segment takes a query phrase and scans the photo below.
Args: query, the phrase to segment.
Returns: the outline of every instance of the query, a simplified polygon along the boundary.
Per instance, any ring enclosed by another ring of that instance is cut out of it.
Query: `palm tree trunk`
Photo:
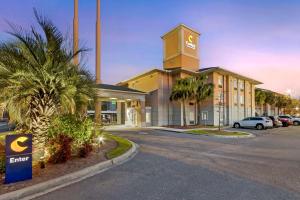
[[[44,159],[45,147],[47,136],[48,130],[50,126],[51,122],[51,118],[53,115],[55,111],[56,106],[50,95],[44,94],[40,95],[40,94],[32,98],[29,111],[30,121],[29,128],[33,135],[33,146],[35,153],[40,157],[38,158],[42,160]]]
[[[183,118],[184,126],[187,126],[186,119],[186,111],[185,104],[185,100],[183,100],[182,104],[183,102]]]
[[[201,107],[200,102],[197,102],[197,125],[198,125],[202,124],[200,123],[201,121]]]

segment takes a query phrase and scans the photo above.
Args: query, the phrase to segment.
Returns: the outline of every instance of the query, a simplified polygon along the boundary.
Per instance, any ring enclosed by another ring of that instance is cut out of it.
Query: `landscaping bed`
[[[121,138],[117,136],[105,134],[105,140],[103,144],[99,148],[95,147],[94,149],[87,158],[83,158],[73,157],[65,163],[59,164],[47,164],[45,169],[40,169],[39,165],[33,167],[33,179],[31,180],[16,183],[7,185],[3,184],[4,180],[4,175],[1,173],[0,194],[6,193],[20,189],[43,182],[77,171],[96,164],[116,157],[121,155],[126,152],[131,148],[132,144],[128,140]]]
[[[206,125],[208,126],[200,125],[191,125],[183,126],[175,125],[172,125],[168,126],[162,126],[167,128],[182,129],[190,129],[205,128],[218,128],[218,126]]]
[[[220,130],[221,131],[217,130],[190,130],[192,131],[188,131],[184,132],[184,133],[200,135],[205,135],[222,136],[249,136],[249,134],[242,132],[235,132]]]

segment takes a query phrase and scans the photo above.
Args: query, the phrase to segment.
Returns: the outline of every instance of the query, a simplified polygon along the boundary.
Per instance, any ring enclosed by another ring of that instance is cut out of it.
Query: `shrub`
[[[49,149],[50,157],[48,161],[48,162],[56,164],[59,163],[63,163],[70,159],[71,157],[71,148],[72,138],[66,135],[61,134],[56,137],[50,140],[50,145]]]
[[[62,134],[67,135],[72,138],[73,138],[75,144],[79,146],[83,146],[86,143],[90,143],[93,136],[93,122],[91,119],[87,118],[83,118],[83,119],[75,115],[65,115],[55,118],[52,122],[52,124],[49,130],[49,134],[50,138],[54,137],[58,134]]]
[[[78,156],[82,158],[87,157],[90,153],[91,151],[92,153],[93,148],[91,144],[87,143],[82,146],[84,147],[80,147],[78,151]]]

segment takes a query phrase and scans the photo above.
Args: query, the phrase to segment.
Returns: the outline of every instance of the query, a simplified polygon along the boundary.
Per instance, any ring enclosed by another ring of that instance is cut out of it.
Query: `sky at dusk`
[[[201,33],[200,42],[200,60],[201,68],[219,66],[265,83],[261,87],[283,93],[290,88],[293,96],[300,96],[300,0],[294,0],[207,0],[101,0],[102,36],[102,82],[113,84],[138,74],[154,68],[162,68],[162,42],[160,36],[181,23],[185,24],[195,29]],[[5,32],[10,29],[5,20],[26,28],[35,23],[33,12],[34,7],[42,14],[51,19],[65,35],[72,35],[73,0],[0,0],[0,40],[4,41],[10,38]],[[79,0],[80,31],[79,36],[81,45],[90,49],[83,61],[89,70],[94,73],[95,54],[94,50],[95,42],[95,22],[96,0]]]

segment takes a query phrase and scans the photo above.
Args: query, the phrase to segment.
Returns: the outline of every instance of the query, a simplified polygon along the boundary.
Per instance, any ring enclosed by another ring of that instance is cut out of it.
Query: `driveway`
[[[277,200],[300,199],[300,127],[289,127],[258,132],[253,130],[258,137],[245,139],[230,139],[174,133],[156,130],[134,130],[118,132],[114,132],[135,142],[141,146],[139,154],[130,161],[98,175],[50,193],[37,199],[69,199],[73,200],[80,199],[126,200],[217,200],[221,199],[236,200]]]

